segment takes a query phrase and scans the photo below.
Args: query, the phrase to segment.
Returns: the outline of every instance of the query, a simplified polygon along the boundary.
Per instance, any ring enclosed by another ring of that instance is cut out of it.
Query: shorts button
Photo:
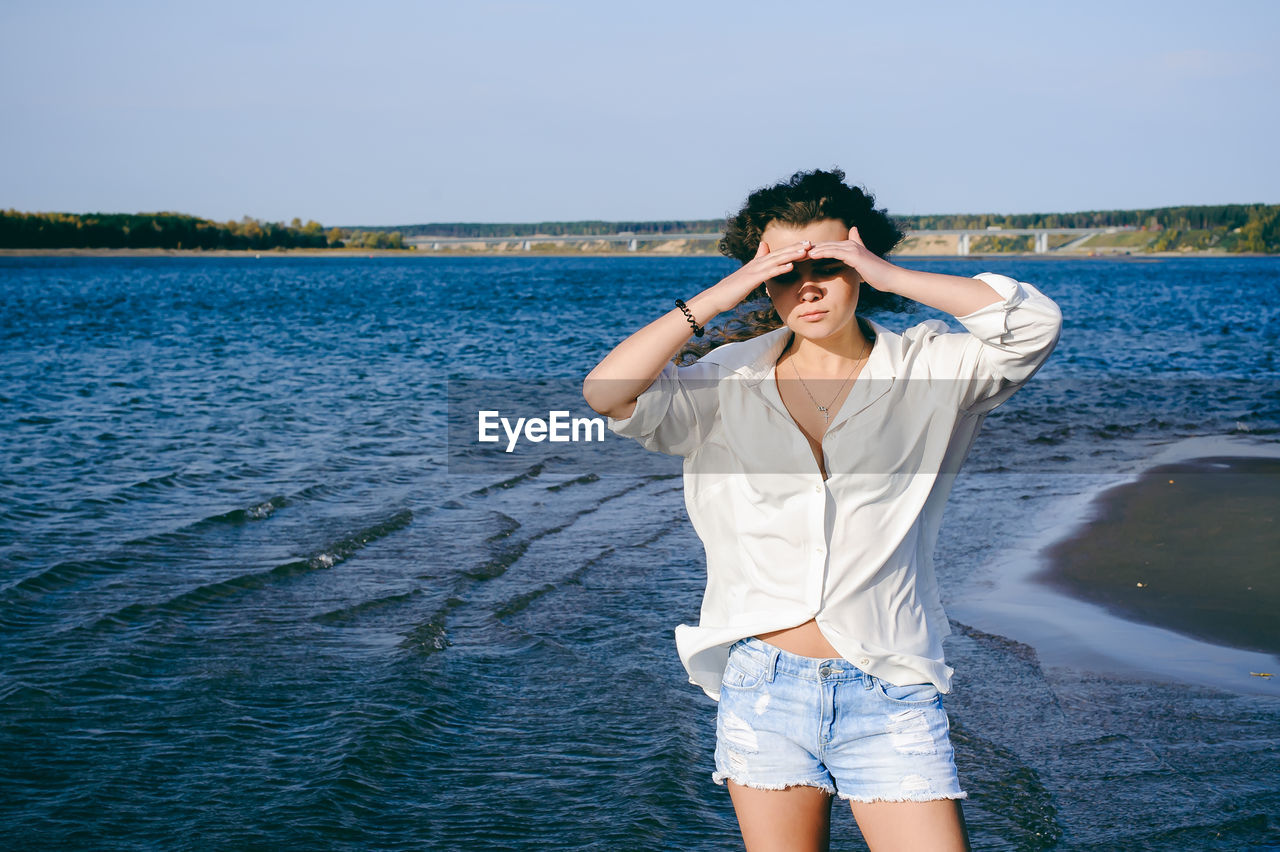
[[[831,669],[827,667],[822,667],[820,670],[820,674],[823,678],[828,677],[833,673]]]

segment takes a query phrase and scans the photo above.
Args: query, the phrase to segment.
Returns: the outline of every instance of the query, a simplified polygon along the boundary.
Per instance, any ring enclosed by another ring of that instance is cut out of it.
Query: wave
[[[265,588],[286,580],[331,568],[341,563],[366,546],[408,526],[413,518],[412,511],[404,509],[379,522],[343,537],[305,557],[277,565],[267,571],[245,574],[194,588],[159,603],[132,604],[99,618],[85,629],[91,632],[106,632],[118,630],[135,630],[170,618],[190,616],[248,592]]]
[[[406,604],[423,595],[422,590],[414,589],[407,592],[378,597],[345,607],[332,610],[312,616],[311,621],[332,626],[349,626],[367,614],[377,612],[387,608]]]
[[[41,596],[67,589],[84,580],[113,575],[136,563],[136,556],[112,556],[62,561],[0,589],[0,612],[14,602],[11,596],[26,597]],[[235,525],[268,519],[279,509],[310,497],[329,486],[311,486],[291,496],[280,495],[243,507],[205,517],[172,530],[124,541],[121,546],[134,547],[155,547],[185,542],[206,528],[229,524]],[[31,510],[13,510],[10,514],[19,514]]]
[[[415,654],[429,654],[442,651],[452,644],[448,638],[446,625],[449,614],[454,610],[465,603],[460,597],[450,597],[443,606],[424,622],[414,628],[404,636],[398,647]]]

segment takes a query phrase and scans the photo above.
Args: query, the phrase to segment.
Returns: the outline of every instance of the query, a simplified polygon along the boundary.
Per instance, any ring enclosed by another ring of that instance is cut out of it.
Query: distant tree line
[[[1145,227],[1151,229],[1211,230],[1215,228],[1233,229],[1280,209],[1280,205],[1243,205],[1189,206],[1128,210],[1089,211],[1072,213],[998,214],[942,214],[893,216],[902,227],[911,230],[985,229],[990,226],[1013,228]],[[725,219],[703,219],[699,220],[635,221],[595,221],[520,223],[435,223],[408,225],[362,227],[363,231],[378,232],[396,231],[407,237],[486,238],[503,236],[564,235],[586,236],[634,233],[638,235],[684,233],[715,233],[722,230]]]
[[[1151,251],[1216,248],[1226,251],[1272,253],[1280,252],[1280,204],[1185,206],[1148,209],[1005,215],[991,214],[906,216],[895,217],[901,227],[912,230],[984,229],[990,226],[1010,228],[1073,228],[1132,227],[1161,232],[1151,245]]]
[[[990,226],[1021,228],[1137,227],[1153,230],[1232,230],[1258,223],[1265,229],[1265,222],[1276,217],[1280,205],[1228,205],[1184,206],[1147,209],[1031,214],[979,214],[899,216],[895,219],[909,229],[984,229]]]
[[[399,231],[369,230],[350,231],[346,236],[345,241],[346,247],[357,248],[382,249],[401,249],[405,248],[402,235]]]
[[[930,230],[983,229],[992,226],[1011,228],[1076,228],[1129,227],[1194,229],[1233,228],[1243,226],[1254,212],[1277,208],[1276,205],[1248,205],[1188,206],[1148,209],[1022,214],[974,214],[895,216],[896,221],[910,229]]]
[[[401,226],[324,229],[319,222],[294,219],[288,225],[245,217],[224,223],[178,213],[110,214],[27,213],[0,210],[0,248],[134,248],[262,250],[280,248],[334,248],[403,249],[405,237],[480,238],[510,236],[594,236],[632,233],[642,238],[681,233],[719,233],[725,223],[722,219],[613,222],[597,221],[521,223],[437,223]],[[1090,211],[1075,213],[918,215],[893,217],[904,230],[985,229],[993,225],[1008,228],[1117,227],[1131,226],[1159,232],[1150,248],[1156,251],[1211,248],[1240,252],[1280,253],[1280,205],[1241,205],[1188,206],[1135,210]]]
[[[1008,228],[1076,228],[1135,227],[1164,232],[1157,238],[1154,250],[1171,250],[1181,247],[1204,248],[1212,247],[1230,251],[1280,252],[1280,205],[1236,204],[1077,212],[1073,213],[918,215],[893,217],[904,230],[987,229],[990,225]],[[722,219],[654,221],[594,221],[522,223],[436,223],[364,228],[365,232],[394,232],[410,237],[485,238],[507,236],[588,236],[633,233],[639,236],[684,233],[719,233],[725,224]]]
[[[481,238],[508,236],[585,236],[614,235],[628,232],[640,235],[657,235],[677,233],[711,233],[719,231],[724,226],[724,219],[714,220],[682,220],[630,222],[583,221],[571,222],[511,223],[440,223],[388,226],[359,226],[364,232],[395,231],[407,237]]]
[[[311,220],[304,224],[297,217],[289,224],[262,221],[248,217],[223,223],[178,213],[109,214],[25,213],[14,210],[0,211],[0,248],[154,248],[177,249],[253,249],[343,247],[345,235],[336,227],[326,232],[320,223]]]

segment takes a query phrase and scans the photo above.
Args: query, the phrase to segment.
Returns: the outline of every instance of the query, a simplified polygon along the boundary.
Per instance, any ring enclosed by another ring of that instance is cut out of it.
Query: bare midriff
[[[821,659],[841,659],[840,653],[833,647],[822,633],[815,620],[811,619],[803,624],[790,628],[758,634],[754,637],[789,652],[802,656]]]

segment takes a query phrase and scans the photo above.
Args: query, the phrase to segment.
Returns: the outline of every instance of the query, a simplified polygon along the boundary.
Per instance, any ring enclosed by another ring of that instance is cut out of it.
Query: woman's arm
[[[586,377],[583,384],[583,396],[589,406],[598,413],[619,420],[629,418],[634,410],[637,397],[646,389],[692,335],[693,331],[683,311],[675,308],[632,334],[616,346]],[[686,304],[699,326],[703,326],[724,310],[715,303],[709,289],[687,299]]]
[[[619,420],[630,418],[638,398],[654,381],[692,334],[692,329],[683,311],[675,308],[634,333],[620,343],[588,374],[583,385],[583,396],[589,406],[598,413]],[[719,314],[736,306],[753,290],[765,281],[792,268],[793,262],[803,256],[809,245],[802,242],[773,253],[763,241],[754,259],[718,283],[687,300],[686,304],[698,325],[703,326]]]

